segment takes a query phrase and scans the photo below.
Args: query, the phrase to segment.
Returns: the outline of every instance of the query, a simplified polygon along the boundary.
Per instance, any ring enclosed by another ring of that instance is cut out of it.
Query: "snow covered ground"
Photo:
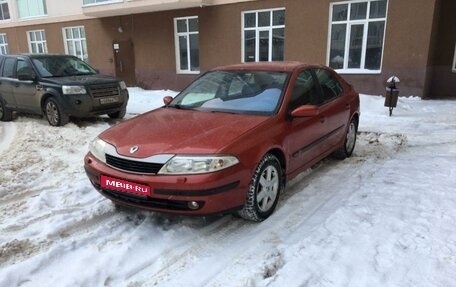
[[[140,211],[116,210],[112,204],[92,188],[84,173],[83,158],[90,142],[96,135],[116,122],[107,118],[72,122],[61,128],[50,127],[43,118],[20,116],[12,122],[0,123],[0,286],[309,286],[456,286],[456,101],[423,101],[417,98],[401,98],[391,118],[380,96],[361,96],[362,112],[358,140],[353,157],[343,161],[327,159],[305,172],[289,184],[273,216],[261,223],[251,223],[231,216],[199,218],[170,215]],[[163,96],[176,94],[169,91],[145,91],[135,88],[130,90],[129,117],[161,105]]]

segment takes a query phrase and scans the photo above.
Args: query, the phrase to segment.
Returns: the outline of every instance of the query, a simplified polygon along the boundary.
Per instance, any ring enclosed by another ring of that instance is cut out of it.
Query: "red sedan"
[[[272,62],[243,64],[221,67],[205,73],[174,98],[164,97],[165,106],[121,123],[103,132],[92,142],[89,153],[85,156],[85,170],[92,184],[104,196],[120,205],[174,213],[202,215],[233,212],[248,220],[262,221],[272,214],[288,181],[312,165],[331,154],[339,158],[350,157],[355,146],[359,115],[359,94],[335,72],[327,67],[296,62]]]

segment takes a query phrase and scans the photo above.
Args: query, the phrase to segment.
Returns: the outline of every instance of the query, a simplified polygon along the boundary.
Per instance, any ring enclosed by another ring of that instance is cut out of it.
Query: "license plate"
[[[108,97],[106,98],[100,98],[100,104],[107,104],[114,103],[118,102],[118,97]]]
[[[151,188],[149,186],[136,183],[119,179],[101,175],[101,187],[110,190],[138,195],[145,196],[150,196],[151,192]]]

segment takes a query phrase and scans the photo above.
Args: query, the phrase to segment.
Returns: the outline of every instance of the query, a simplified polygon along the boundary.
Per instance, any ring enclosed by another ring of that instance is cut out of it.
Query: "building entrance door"
[[[128,40],[124,41],[115,41],[113,44],[115,64],[116,77],[122,80],[129,86],[136,86],[135,67],[135,63],[134,46],[132,40]]]

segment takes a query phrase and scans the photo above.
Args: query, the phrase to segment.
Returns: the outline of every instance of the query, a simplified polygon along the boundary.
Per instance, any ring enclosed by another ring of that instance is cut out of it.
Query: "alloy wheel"
[[[53,101],[48,101],[47,105],[46,106],[46,115],[48,119],[49,122],[53,125],[57,125],[59,120],[59,113],[58,109],[56,105]]]
[[[278,171],[273,165],[269,165],[263,172],[260,177],[257,196],[257,201],[258,209],[262,212],[268,212],[274,204],[279,191],[280,176]]]

